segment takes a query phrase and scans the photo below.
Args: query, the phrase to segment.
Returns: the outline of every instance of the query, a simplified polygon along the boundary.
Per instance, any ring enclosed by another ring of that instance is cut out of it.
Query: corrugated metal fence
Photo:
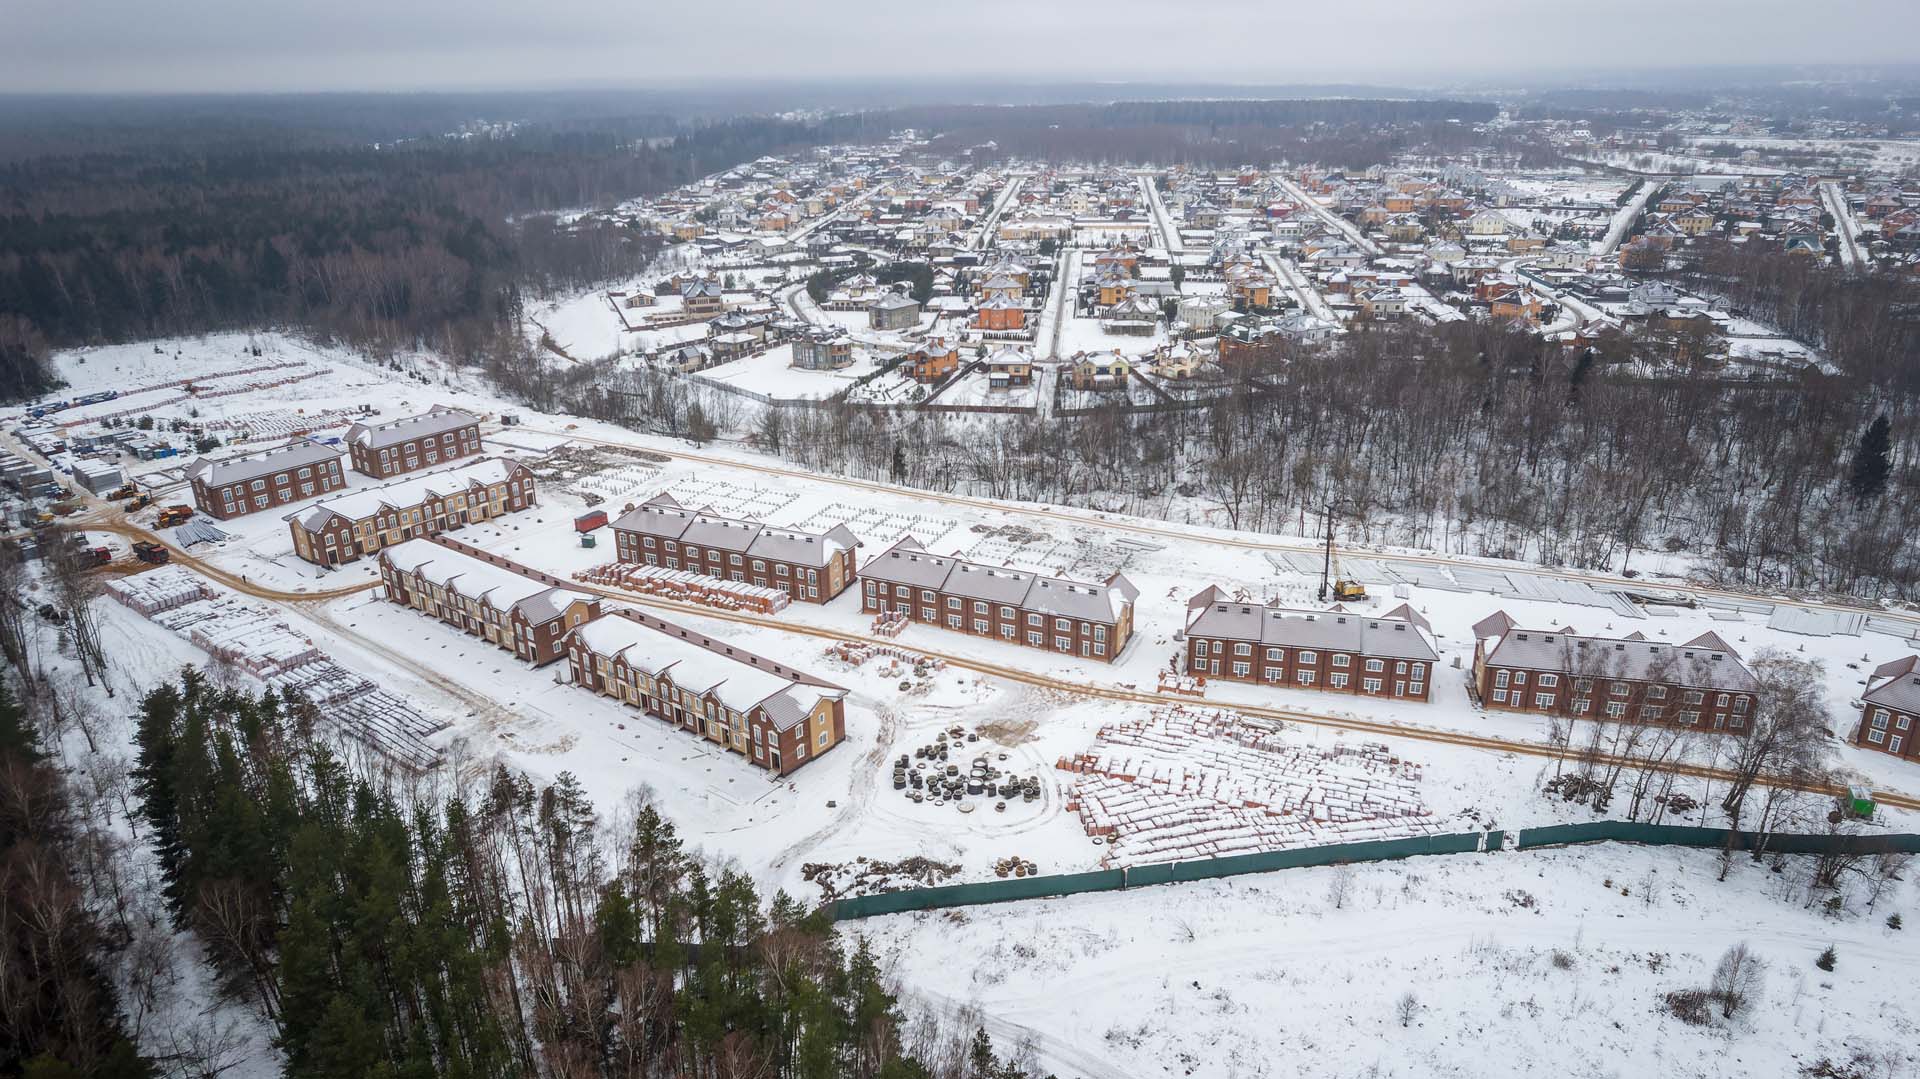
[[[1600,821],[1514,830],[1461,833],[1311,847],[1194,861],[1166,863],[1070,874],[1016,878],[913,889],[840,899],[830,906],[836,921],[902,912],[937,909],[1114,890],[1307,867],[1396,860],[1416,856],[1527,849],[1579,843],[1618,842],[1717,849],[1728,844],[1729,830],[1615,821]],[[1760,848],[1783,853],[1880,852],[1920,853],[1920,835],[1875,833],[1843,835],[1740,832],[1733,841],[1737,850]]]

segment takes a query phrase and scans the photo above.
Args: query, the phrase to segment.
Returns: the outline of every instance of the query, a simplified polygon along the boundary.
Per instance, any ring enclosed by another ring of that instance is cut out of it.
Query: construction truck
[[[85,562],[96,566],[109,564],[112,560],[112,551],[107,546],[95,546],[84,550]]]
[[[155,500],[148,494],[139,494],[132,497],[124,508],[127,513],[131,514],[152,505]]]
[[[156,523],[156,527],[169,527],[182,524],[192,518],[194,511],[191,507],[183,505],[172,505],[164,508],[160,511]]]
[[[156,564],[167,563],[170,558],[170,551],[161,544],[149,541],[137,541],[132,545],[133,553],[138,560],[145,563]]]
[[[105,496],[107,500],[112,501],[133,497],[138,491],[133,483],[126,483],[111,491]]]

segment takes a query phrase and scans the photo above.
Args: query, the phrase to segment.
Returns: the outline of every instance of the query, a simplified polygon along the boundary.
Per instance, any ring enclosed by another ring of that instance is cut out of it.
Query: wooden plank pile
[[[776,613],[790,605],[790,597],[785,591],[688,571],[636,563],[616,562],[577,572],[572,576],[577,580],[727,610],[743,610],[765,614]]]
[[[1110,844],[1102,865],[1128,865],[1212,857],[1315,845],[1438,833],[1442,826],[1431,817],[1419,793],[1419,767],[1393,757],[1383,745],[1338,743],[1328,746],[1290,744],[1282,732],[1251,724],[1232,712],[1174,706],[1155,710],[1148,718],[1104,727],[1089,751],[1059,760],[1058,768],[1079,775],[1067,805],[1078,814],[1086,833]]]

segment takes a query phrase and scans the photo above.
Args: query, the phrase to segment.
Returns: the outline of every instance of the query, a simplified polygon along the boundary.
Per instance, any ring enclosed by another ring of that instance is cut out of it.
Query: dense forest
[[[294,1079],[455,1076],[963,1079],[1024,1079],[1025,1069],[1005,1061],[978,1027],[907,1022],[863,940],[846,947],[823,915],[783,893],[763,899],[749,876],[690,851],[652,804],[635,798],[609,821],[567,773],[541,788],[503,767],[450,777],[451,790],[406,782],[336,749],[315,733],[318,712],[298,701],[223,689],[191,669],[141,702],[133,790],[159,859],[175,924],[196,932],[228,993],[266,1015]]]
[[[971,106],[913,107],[851,115],[829,122],[835,141],[868,141],[905,128],[937,134],[934,151],[955,156],[970,152],[977,158],[1016,158],[1231,168],[1249,161],[1314,160],[1342,166],[1374,165],[1407,150],[1462,148],[1485,137],[1474,134],[1474,125],[1492,118],[1499,110],[1493,103],[1363,98],[1323,98],[1292,100],[1186,100],[1013,107]]]
[[[389,142],[347,141],[336,131],[299,128],[273,138],[245,115],[228,118],[223,137],[179,120],[195,137],[181,147],[142,145],[116,149],[120,128],[79,126],[71,149],[0,163],[0,394],[16,398],[45,384],[41,365],[48,347],[235,328],[286,327],[376,350],[426,346],[463,361],[503,346],[522,295],[582,285],[637,270],[652,255],[655,241],[612,225],[562,230],[539,211],[599,205],[664,190],[763,154],[809,144],[818,134],[808,125],[769,119],[735,119],[685,128],[653,116],[589,123],[502,126]]]

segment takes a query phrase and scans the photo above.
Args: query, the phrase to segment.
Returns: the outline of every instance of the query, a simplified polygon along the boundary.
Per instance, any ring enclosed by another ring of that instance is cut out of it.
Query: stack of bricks
[[[727,610],[743,610],[765,614],[776,613],[790,605],[790,596],[785,591],[692,572],[642,564],[618,562],[574,573],[574,579],[584,582],[622,588],[631,591]]]

